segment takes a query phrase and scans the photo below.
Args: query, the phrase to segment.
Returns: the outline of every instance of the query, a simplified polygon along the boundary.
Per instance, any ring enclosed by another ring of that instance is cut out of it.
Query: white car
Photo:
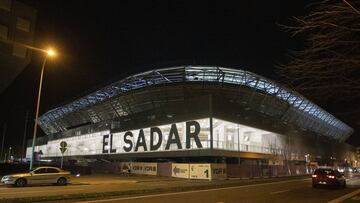
[[[59,168],[53,167],[38,167],[28,173],[24,173],[8,175],[7,175],[3,177],[2,176],[1,183],[8,185],[13,185],[18,187],[22,187],[27,185],[27,184],[31,185],[38,184],[50,184],[65,185],[70,182],[70,173],[69,171],[65,171]]]

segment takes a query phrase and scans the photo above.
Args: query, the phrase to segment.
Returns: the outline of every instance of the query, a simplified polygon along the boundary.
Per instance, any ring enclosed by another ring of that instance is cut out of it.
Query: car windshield
[[[36,168],[32,171],[30,172],[36,174],[46,173],[47,168]]]
[[[317,171],[316,169],[315,174],[323,174],[327,175],[328,174],[332,174],[333,172],[333,170],[329,169],[320,169],[318,170]]]
[[[35,171],[39,169],[40,168],[35,168],[29,171],[30,173],[34,173]]]

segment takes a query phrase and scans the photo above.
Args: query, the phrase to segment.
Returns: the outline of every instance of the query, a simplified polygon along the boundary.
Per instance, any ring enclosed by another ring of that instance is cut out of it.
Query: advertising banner
[[[193,179],[211,179],[211,164],[190,164],[190,178]]]
[[[131,162],[131,173],[138,174],[143,174],[143,163],[141,162]]]
[[[123,173],[130,173],[131,171],[131,162],[121,162],[120,165],[120,172]]]
[[[211,164],[211,179],[220,179],[225,178],[227,177],[227,173],[226,164]]]
[[[157,166],[157,175],[160,176],[168,177],[172,177],[172,163],[166,162],[161,162],[163,163],[158,163]]]
[[[182,164],[177,163],[173,163],[172,166],[172,177],[183,178],[189,178],[189,164],[185,164],[181,163]]]
[[[284,165],[284,161],[280,159],[273,159],[271,160],[270,158],[269,163],[269,165]]]
[[[137,174],[148,175],[157,175],[157,163],[155,162],[132,162],[129,164],[131,168],[131,173]]]
[[[143,174],[148,175],[157,175],[157,163],[155,162],[144,162],[143,165]]]

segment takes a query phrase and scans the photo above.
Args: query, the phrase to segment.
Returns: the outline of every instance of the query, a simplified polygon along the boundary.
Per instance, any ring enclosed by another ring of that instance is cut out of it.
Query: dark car
[[[318,170],[317,168],[312,176],[312,185],[314,188],[318,186],[319,185],[323,185],[334,186],[340,188],[345,188],[346,186],[346,180],[343,174],[338,171],[339,170],[324,168],[319,168]]]

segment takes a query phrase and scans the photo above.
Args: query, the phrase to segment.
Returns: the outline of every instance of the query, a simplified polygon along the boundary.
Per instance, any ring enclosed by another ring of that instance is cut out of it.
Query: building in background
[[[67,148],[63,155],[67,161],[90,162],[94,160],[106,160],[113,163],[130,161],[137,162],[218,163],[229,164],[227,172],[235,174],[239,171],[254,172],[254,167],[260,167],[265,174],[263,167],[276,166],[294,173],[306,172],[306,167],[312,164],[338,166],[350,163],[354,157],[354,149],[343,142],[352,134],[353,129],[318,106],[294,91],[286,88],[271,80],[247,71],[220,67],[196,66],[185,66],[153,70],[128,77],[105,87],[93,93],[47,112],[39,118],[39,125],[46,135],[37,140],[36,152],[41,152],[43,158],[57,160],[61,157],[60,143],[65,141]],[[31,156],[31,148],[28,144],[27,157]],[[239,167],[235,170],[231,171],[231,167]]]
[[[356,167],[360,167],[360,147],[356,147]]]
[[[15,45],[19,43],[21,44],[32,45],[34,41],[35,26],[37,13],[35,9],[15,0],[0,0],[0,73],[0,93],[4,91],[10,84],[30,62],[31,58],[31,51],[23,46]]]

